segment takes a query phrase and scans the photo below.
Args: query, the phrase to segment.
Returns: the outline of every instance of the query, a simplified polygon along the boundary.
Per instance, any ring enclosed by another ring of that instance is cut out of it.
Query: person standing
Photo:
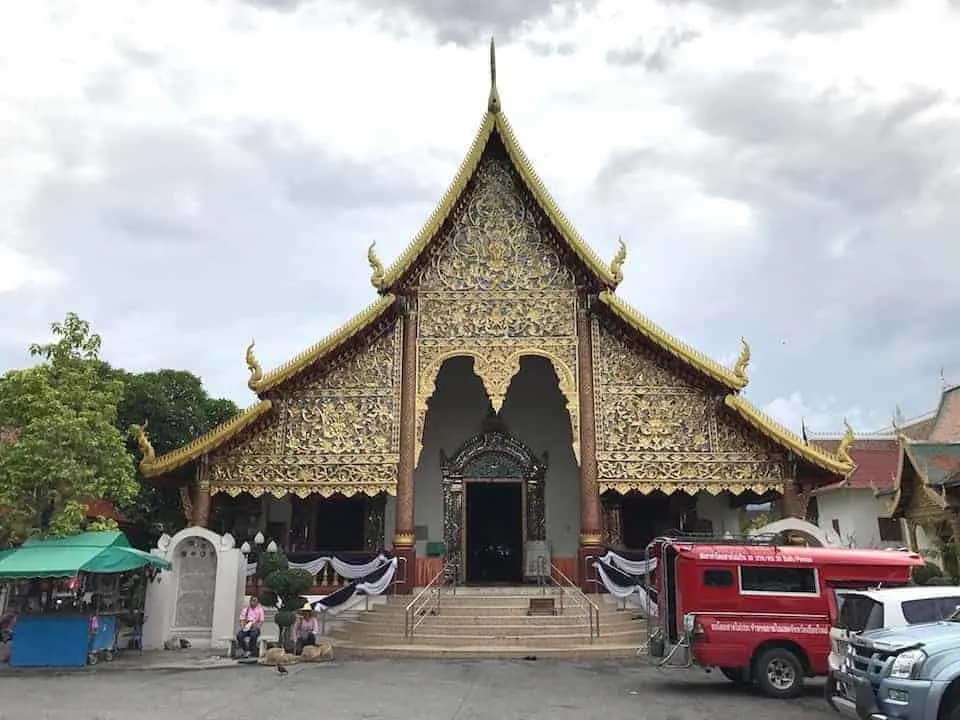
[[[301,609],[301,613],[294,625],[293,632],[295,643],[295,654],[299,656],[302,654],[304,647],[310,645],[315,646],[317,636],[319,633],[319,626],[318,621],[314,614],[312,607],[308,601]]]
[[[257,597],[253,594],[249,600],[249,604],[241,611],[238,631],[236,637],[238,648],[246,659],[250,656],[252,651],[257,648],[264,619],[264,610]]]

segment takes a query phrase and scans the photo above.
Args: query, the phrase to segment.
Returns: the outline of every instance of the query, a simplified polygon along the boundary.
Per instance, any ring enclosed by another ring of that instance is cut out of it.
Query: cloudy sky
[[[960,8],[956,0],[173,0],[36,0],[0,8],[0,369],[27,365],[26,344],[46,337],[49,323],[76,311],[102,333],[106,359],[129,370],[183,368],[200,374],[211,393],[249,405],[243,352],[253,336],[265,368],[283,362],[373,301],[365,250],[372,239],[387,264],[407,246],[454,174],[483,115],[488,87],[487,39],[497,35],[500,97],[522,144],[558,202],[601,256],[613,257],[618,234],[629,244],[626,278],[618,293],[657,322],[720,361],[733,362],[743,334],[754,347],[750,398],[795,429],[836,430],[844,416],[864,431],[886,425],[896,404],[908,417],[934,408],[942,380],[960,382]]]

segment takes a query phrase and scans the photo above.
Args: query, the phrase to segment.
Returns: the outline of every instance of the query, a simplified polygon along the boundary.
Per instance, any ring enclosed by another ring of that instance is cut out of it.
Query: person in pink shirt
[[[316,639],[319,632],[319,626],[318,621],[309,602],[307,602],[301,609],[301,613],[294,625],[293,630],[293,636],[295,640],[295,655],[301,655],[305,646],[310,645],[316,645]]]
[[[243,657],[249,657],[252,651],[257,648],[262,625],[264,621],[264,609],[255,595],[250,597],[248,606],[241,611],[238,631],[236,637],[238,649],[243,653]]]

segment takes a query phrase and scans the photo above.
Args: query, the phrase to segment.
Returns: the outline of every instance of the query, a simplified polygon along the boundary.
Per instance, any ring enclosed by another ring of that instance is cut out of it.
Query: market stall
[[[134,644],[142,626],[146,585],[162,570],[171,567],[165,559],[132,548],[123,532],[94,532],[53,540],[29,540],[19,547],[0,554],[0,584],[10,585],[7,620],[12,640],[9,664],[16,667],[78,667],[105,656],[109,659],[122,644],[120,636],[125,631],[133,635]]]

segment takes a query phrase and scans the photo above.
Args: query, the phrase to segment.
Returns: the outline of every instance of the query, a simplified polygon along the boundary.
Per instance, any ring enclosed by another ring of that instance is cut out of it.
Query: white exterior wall
[[[818,525],[832,541],[844,546],[863,548],[876,548],[897,546],[907,543],[881,541],[878,520],[884,507],[882,501],[874,496],[873,490],[868,489],[840,489],[827,491],[817,495],[817,502],[819,513]],[[838,520],[840,532],[838,537],[833,526],[834,519]]]
[[[548,466],[545,483],[546,531],[552,555],[569,557],[577,555],[579,538],[579,468],[572,450],[572,431],[564,399],[559,391],[556,377],[548,361],[540,357],[523,358],[520,371],[511,383],[500,415],[510,432],[526,444],[537,456],[548,455]],[[449,457],[467,440],[481,430],[490,403],[481,381],[472,371],[472,361],[467,358],[453,358],[443,365],[437,379],[436,390],[430,401],[424,427],[423,448],[415,473],[415,525],[427,527],[427,539],[432,542],[443,542],[443,529],[440,456],[441,450]],[[417,541],[418,555],[425,552],[426,540]]]
[[[702,492],[697,495],[696,512],[698,517],[708,520],[712,523],[713,534],[722,535],[729,533],[734,536],[742,534],[741,523],[741,510],[730,506],[729,498],[726,494],[714,495]]]

